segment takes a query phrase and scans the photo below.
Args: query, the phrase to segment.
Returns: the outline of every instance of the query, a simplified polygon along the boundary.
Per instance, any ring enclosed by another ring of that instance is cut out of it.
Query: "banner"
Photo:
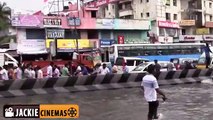
[[[180,22],[180,26],[194,26],[195,24],[195,20],[181,20]]]
[[[47,38],[53,38],[51,39],[56,38],[64,38],[65,31],[63,30],[65,29],[47,29],[46,33],[47,37],[46,35]]]
[[[196,30],[196,34],[199,35],[206,35],[210,33],[209,30],[209,28],[197,28]]]
[[[59,18],[44,18],[43,21],[43,26],[46,27],[62,27],[62,20]]]
[[[12,26],[27,27],[41,27],[42,25],[42,21],[41,23],[42,19],[42,16],[32,15],[22,15],[18,16],[12,16],[11,21]]]
[[[159,27],[170,28],[179,28],[179,24],[175,22],[165,21],[158,21],[158,25]]]
[[[58,52],[70,52],[76,50],[77,46],[77,41],[74,39],[58,39],[57,42],[57,46]],[[93,42],[87,39],[78,39],[78,48],[81,49],[89,49],[94,48]],[[46,47],[49,48],[50,48],[50,42],[55,40],[51,39],[47,39],[46,42]]]
[[[45,40],[23,40],[18,44],[17,49],[17,53],[20,54],[46,54],[47,52],[45,44]]]

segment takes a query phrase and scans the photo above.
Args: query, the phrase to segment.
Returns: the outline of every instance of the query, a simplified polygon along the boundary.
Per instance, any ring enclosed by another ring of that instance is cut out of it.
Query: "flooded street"
[[[80,116],[79,120],[146,120],[148,105],[143,97],[142,91],[138,88],[132,88],[130,89],[124,89],[108,90],[87,92],[69,93],[63,93],[47,95],[42,95],[22,97],[10,98],[0,98],[1,107],[5,104],[19,103],[20,104],[32,104],[47,103],[51,104],[55,103],[59,103],[78,104],[80,107]],[[164,103],[160,102],[159,112],[163,114],[162,120],[213,120],[213,85],[204,83],[206,84],[191,84],[187,85],[167,86],[162,87],[163,91],[167,94],[168,100]],[[1,119],[4,119],[2,113],[3,113],[1,110]]]

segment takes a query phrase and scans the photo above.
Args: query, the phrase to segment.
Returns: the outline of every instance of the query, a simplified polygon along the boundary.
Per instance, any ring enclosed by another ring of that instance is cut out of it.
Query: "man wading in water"
[[[157,111],[159,105],[159,101],[157,99],[157,93],[163,96],[163,101],[165,101],[167,99],[165,95],[159,88],[159,87],[156,77],[154,77],[154,73],[155,67],[154,65],[150,65],[148,68],[148,73],[150,74],[145,75],[142,80],[141,87],[144,91],[144,96],[146,100],[149,104],[148,120],[157,119],[159,118],[159,114],[158,116]]]
[[[211,60],[210,55],[210,51],[212,54],[212,52],[209,47],[209,44],[207,42],[206,45],[203,49],[205,53],[206,63],[206,67],[207,69],[210,64]]]

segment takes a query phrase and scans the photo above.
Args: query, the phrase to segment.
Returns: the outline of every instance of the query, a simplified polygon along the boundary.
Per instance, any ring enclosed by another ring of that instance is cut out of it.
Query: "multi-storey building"
[[[178,40],[179,35],[180,31],[179,22],[181,19],[181,15],[180,13],[181,9],[181,5],[180,0],[122,0],[114,2],[113,3],[101,6],[99,10],[99,17],[104,18],[112,18],[133,19],[141,19],[150,20],[152,24],[151,26],[152,28],[150,33],[151,37],[155,39],[159,42],[175,42],[174,39]]]
[[[37,58],[42,57],[46,60],[50,53],[55,54],[53,50],[54,47],[57,48],[56,54],[57,52],[56,58],[71,58],[71,53],[77,49],[77,40],[78,42],[78,49],[81,54],[81,52],[90,51],[101,47],[105,48],[116,42],[120,44],[124,44],[128,39],[131,43],[131,40],[142,42],[147,42],[147,33],[150,29],[150,20],[141,20],[113,19],[107,19],[97,18],[96,15],[97,8],[85,7],[77,13],[75,12],[71,12],[65,15],[63,14],[56,15],[52,14],[45,15],[41,14],[33,15],[16,15],[12,16],[12,26],[16,27],[17,33],[17,39],[18,45],[17,50],[18,54],[22,55],[22,59],[31,59],[34,57],[29,57],[28,54],[33,55]],[[74,8],[71,4],[66,11],[72,11],[69,9]],[[107,56],[107,48],[104,52],[102,48],[101,51],[106,53]],[[105,61],[109,60],[105,56]],[[56,45],[53,44],[55,41]]]
[[[212,43],[213,39],[213,35],[210,34],[213,34],[213,0],[181,0],[181,15],[182,19],[180,23],[182,30],[181,29],[180,41],[181,41],[200,42],[204,40],[209,42]]]

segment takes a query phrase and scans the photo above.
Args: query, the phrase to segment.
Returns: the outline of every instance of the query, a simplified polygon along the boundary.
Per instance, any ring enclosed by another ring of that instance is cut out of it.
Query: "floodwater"
[[[148,105],[143,97],[142,91],[138,88],[127,88],[125,89],[108,90],[96,91],[85,92],[71,93],[64,93],[44,95],[30,96],[25,97],[7,98],[0,98],[1,108],[0,119],[3,120],[3,104],[36,104],[43,103],[56,104],[60,103],[73,104],[78,104],[80,107],[80,116],[79,120],[147,120],[147,113]],[[164,103],[160,102],[159,112],[163,114],[163,118],[160,120],[213,120],[213,85],[207,82],[203,82],[205,83],[197,84],[180,85],[172,86],[166,86],[160,87],[166,94],[169,99]]]

